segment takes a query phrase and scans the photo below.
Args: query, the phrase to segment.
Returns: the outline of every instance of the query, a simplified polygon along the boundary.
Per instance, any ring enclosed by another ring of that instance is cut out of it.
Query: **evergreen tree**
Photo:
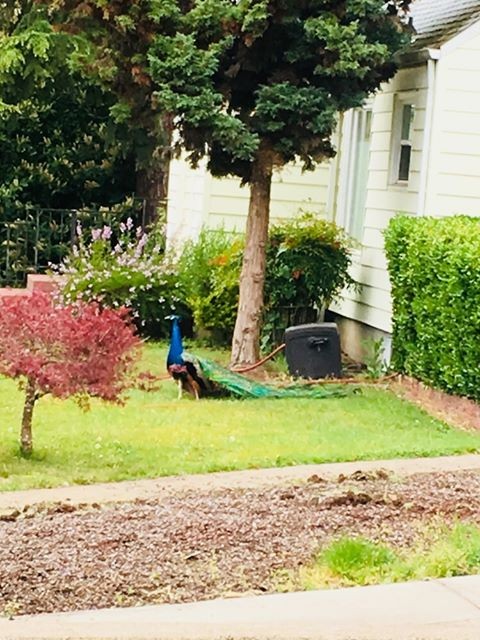
[[[156,87],[156,105],[174,119],[178,130],[177,148],[186,149],[193,165],[204,156],[208,156],[208,168],[214,176],[235,175],[251,187],[245,250],[240,285],[240,300],[232,347],[232,364],[252,363],[258,359],[272,171],[292,161],[300,159],[305,169],[312,169],[316,163],[334,155],[331,139],[339,113],[359,105],[395,72],[393,55],[408,42],[407,10],[410,0],[169,0],[169,16],[175,16],[175,32],[158,32],[149,48],[150,74]]]
[[[134,190],[134,184],[129,177],[132,172],[131,151],[126,128],[113,122],[109,111],[115,102],[114,97],[91,79],[82,75],[72,65],[72,58],[78,50],[78,41],[53,29],[43,8],[23,0],[3,3],[0,24],[0,211],[4,220],[14,217],[28,205],[49,208],[76,208],[93,204],[104,205],[120,201]]]
[[[153,220],[160,205],[166,200],[170,144],[172,125],[170,116],[162,111],[155,97],[155,87],[149,72],[148,53],[152,42],[157,33],[170,34],[175,32],[179,10],[175,0],[116,0],[108,2],[104,0],[58,0],[51,2],[44,0],[35,0],[48,8],[50,20],[55,28],[75,36],[83,45],[72,58],[73,64],[85,74],[98,82],[115,97],[115,103],[110,106],[110,114],[114,122],[127,127],[135,159],[136,195],[147,200],[147,220]]]

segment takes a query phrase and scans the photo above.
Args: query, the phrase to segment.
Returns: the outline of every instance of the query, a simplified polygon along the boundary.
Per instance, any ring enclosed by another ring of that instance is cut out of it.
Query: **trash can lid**
[[[335,322],[326,322],[322,323],[313,323],[289,327],[285,331],[285,339],[291,339],[295,337],[315,336],[329,334],[338,334],[338,328]]]

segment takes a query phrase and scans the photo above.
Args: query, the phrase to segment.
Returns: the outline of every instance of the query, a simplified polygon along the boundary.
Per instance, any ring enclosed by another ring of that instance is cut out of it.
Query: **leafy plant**
[[[290,324],[298,324],[316,319],[319,307],[326,304],[345,287],[355,284],[348,271],[351,261],[350,252],[353,244],[341,228],[312,214],[304,214],[298,218],[273,227],[271,231],[267,252],[263,337],[262,346],[267,347],[282,339],[284,329]],[[229,342],[233,333],[238,305],[239,283],[244,244],[244,237],[221,230],[209,230],[203,229],[198,239],[187,242],[178,263],[178,277],[187,304],[192,310],[196,328],[208,331],[215,341],[224,344]]]
[[[231,340],[238,303],[239,281],[243,244],[243,237],[221,230],[210,230],[202,229],[197,240],[192,240],[186,243],[177,265],[178,280],[181,288],[185,293],[185,303],[192,309],[193,317],[197,330],[207,331],[215,343],[226,344]]]
[[[480,399],[480,311],[480,219],[457,216],[442,219],[428,218],[415,218],[403,215],[392,219],[385,235],[386,251],[392,288],[393,310],[393,364],[396,369],[448,392]]]
[[[384,345],[383,341],[380,337],[379,339],[369,339],[363,341],[364,351],[363,356],[363,360],[365,364],[367,377],[373,379],[377,379],[386,373],[388,367],[384,358]]]
[[[116,228],[108,225],[92,229],[89,235],[85,234],[81,226],[77,227],[77,242],[71,254],[57,267],[53,267],[54,272],[58,274],[63,282],[61,295],[64,302],[69,303],[79,300],[88,301],[95,301],[107,307],[118,308],[125,306],[131,309],[136,324],[144,334],[162,337],[168,336],[169,324],[165,317],[172,312],[185,312],[176,271],[165,257],[162,234],[155,228],[150,235],[146,233],[139,227],[134,227],[132,219],[128,218],[126,223],[121,222]]]
[[[267,254],[263,340],[263,346],[280,341],[287,326],[315,320],[322,306],[326,306],[346,287],[351,287],[356,284],[348,272],[351,262],[351,252],[353,242],[340,227],[311,213],[305,213],[298,218],[290,220],[273,227],[270,232]]]
[[[62,398],[73,396],[84,406],[88,395],[111,401],[118,401],[121,393],[130,385],[129,374],[135,361],[135,350],[139,343],[127,318],[128,312],[124,309],[114,311],[106,308],[101,309],[97,304],[78,302],[72,305],[60,306],[54,303],[50,295],[34,292],[31,297],[8,297],[1,299],[0,328],[0,373],[20,381],[25,391],[25,397],[21,433],[21,450],[24,455],[32,454],[32,417],[35,403],[42,395],[49,394]]]
[[[82,47],[79,38],[55,28],[49,21],[48,8],[37,3],[21,2],[8,22],[0,25],[0,87],[1,91],[0,112],[0,214],[4,220],[13,220],[27,204],[38,207],[77,208],[94,204],[108,204],[120,200],[135,188],[131,139],[125,126],[112,120],[110,110],[115,103],[114,95],[74,68],[73,59],[79,56]]]

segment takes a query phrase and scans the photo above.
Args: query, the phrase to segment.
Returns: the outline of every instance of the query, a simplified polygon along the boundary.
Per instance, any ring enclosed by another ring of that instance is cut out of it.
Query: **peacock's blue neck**
[[[180,328],[178,318],[174,317],[172,320],[172,327],[170,344],[169,351],[167,357],[167,367],[173,364],[184,365],[184,360],[182,356],[183,350],[182,337]]]

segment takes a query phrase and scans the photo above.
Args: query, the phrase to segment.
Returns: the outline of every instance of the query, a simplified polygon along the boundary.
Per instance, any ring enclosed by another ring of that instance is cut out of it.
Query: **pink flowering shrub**
[[[93,396],[109,401],[118,402],[123,391],[131,385],[131,373],[137,358],[140,341],[136,336],[126,309],[113,310],[101,307],[97,304],[80,302],[66,306],[60,306],[53,301],[50,295],[35,291],[32,296],[21,298],[7,297],[0,300],[0,373],[20,381],[26,393],[22,422],[21,441],[22,453],[29,454],[32,450],[32,436],[31,431],[33,407],[37,399],[46,394],[62,398],[73,396],[85,404],[86,397]]]
[[[77,300],[94,301],[111,308],[130,307],[135,323],[141,332],[158,337],[165,337],[168,333],[168,324],[164,317],[174,312],[182,312],[182,295],[176,274],[169,261],[165,259],[162,229],[155,229],[147,235],[140,227],[135,228],[130,217],[114,231],[108,225],[92,230],[88,235],[84,234],[81,228],[77,227],[77,242],[71,254],[53,271],[64,280],[62,299],[67,304]]]

